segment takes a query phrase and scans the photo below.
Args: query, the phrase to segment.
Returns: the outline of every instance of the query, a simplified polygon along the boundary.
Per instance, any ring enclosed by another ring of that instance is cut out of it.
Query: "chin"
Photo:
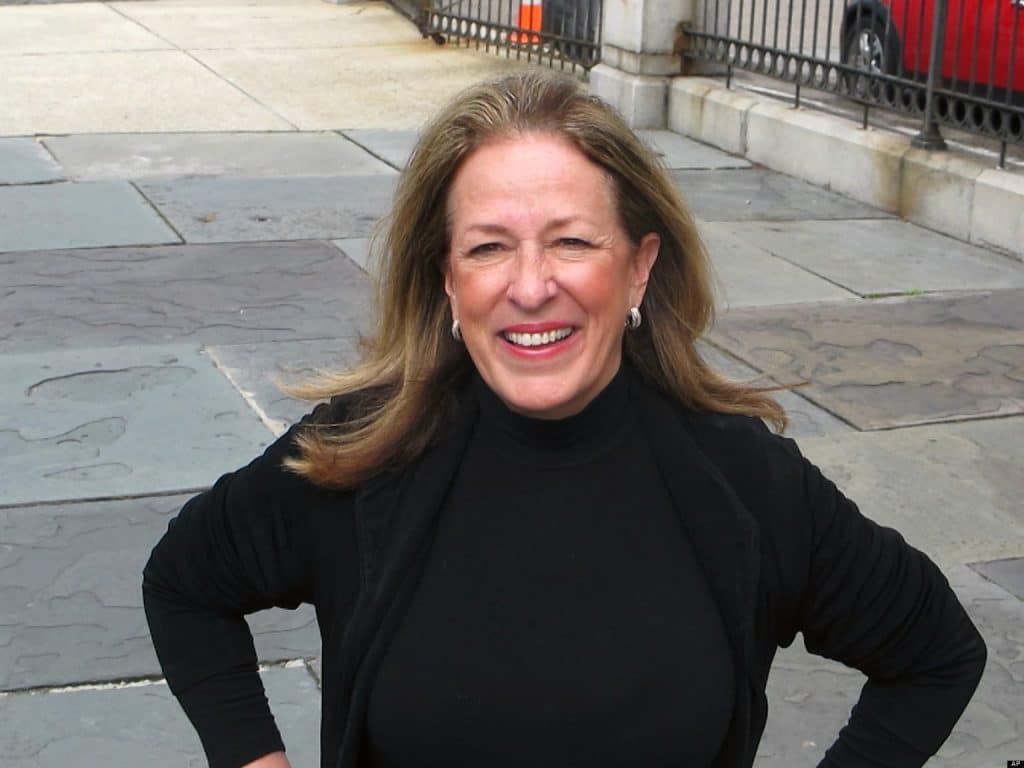
[[[573,408],[575,397],[568,393],[553,391],[550,386],[541,391],[537,391],[535,387],[517,388],[510,397],[504,397],[499,391],[499,395],[510,409],[523,415],[543,419],[560,419],[571,415],[582,408]]]

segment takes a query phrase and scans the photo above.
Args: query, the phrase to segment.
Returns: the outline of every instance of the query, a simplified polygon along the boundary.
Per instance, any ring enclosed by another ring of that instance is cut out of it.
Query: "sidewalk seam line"
[[[135,180],[128,180],[127,182],[140,196],[151,209],[179,240],[179,244],[186,244],[186,240],[184,236],[174,225],[170,220],[159,208],[145,193],[139,186]],[[172,243],[165,245],[175,245]]]
[[[127,501],[168,497],[180,495],[194,495],[209,489],[210,485],[133,494],[115,495],[75,498],[69,498],[9,503],[0,503],[0,512],[38,507],[62,506],[117,501]]]
[[[63,165],[49,146],[45,142],[45,137],[41,136],[34,136],[35,141],[52,160],[55,164],[65,176],[64,178],[68,179],[69,175]]]
[[[861,300],[866,300],[866,296],[855,290],[825,275],[816,272],[810,268],[776,252],[769,248],[763,248],[760,246],[755,246],[760,250],[769,255],[802,271],[850,294],[851,296]],[[849,219],[845,221],[855,221]],[[883,218],[878,220],[885,221]]]
[[[347,135],[344,131],[350,129],[339,129],[332,132],[346,140],[384,164],[398,172],[401,173],[402,169],[392,163],[382,156],[378,154],[368,147],[360,143],[353,138]]]
[[[221,361],[215,348],[208,346],[203,346],[202,354],[209,358],[216,370],[224,376],[255,414],[260,421],[271,433],[275,439],[281,436],[288,428],[287,422],[270,417],[262,407],[256,401],[253,393],[242,388],[226,365]]]
[[[260,107],[290,126],[297,132],[301,128],[274,109],[246,91],[233,81],[222,75],[193,54],[190,50],[183,48],[154,30],[148,27],[140,21],[126,14],[119,9],[112,6],[112,0],[104,0],[103,5],[137,26],[161,40],[196,63],[201,67]]]

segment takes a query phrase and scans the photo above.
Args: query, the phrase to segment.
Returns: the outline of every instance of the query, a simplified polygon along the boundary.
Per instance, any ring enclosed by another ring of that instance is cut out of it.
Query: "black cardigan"
[[[919,766],[942,745],[975,689],[985,662],[985,645],[936,566],[895,532],[867,520],[787,439],[772,435],[758,419],[686,411],[631,373],[631,395],[669,493],[693,545],[725,623],[737,669],[734,716],[715,768],[751,767],[768,713],[764,689],[775,650],[803,632],[807,649],[862,670],[869,677],[850,719],[820,765],[832,768]],[[323,643],[322,768],[359,767],[370,689],[378,663],[416,585],[440,507],[474,424],[478,406],[467,390],[460,411],[441,440],[404,472],[382,475],[352,493],[326,490],[281,469],[281,459],[293,450],[294,427],[249,466],[220,478],[213,488],[188,502],[155,548],[144,573],[144,602],[154,643],[170,687],[197,728],[213,768],[234,768],[283,747],[261,690],[253,644],[242,614],[273,606],[293,608],[305,601],[315,605]],[[342,403],[319,406],[308,419],[335,422],[345,417]]]

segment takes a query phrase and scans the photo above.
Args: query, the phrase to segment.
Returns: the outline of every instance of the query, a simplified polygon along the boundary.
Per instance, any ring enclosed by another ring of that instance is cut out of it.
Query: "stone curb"
[[[765,167],[804,179],[900,216],[904,219],[975,244],[996,248],[1024,260],[1024,175],[1000,170],[951,152],[929,152],[913,148],[908,137],[879,131],[865,130],[842,118],[792,107],[751,93],[728,90],[720,81],[699,77],[679,77],[672,79],[668,96],[669,129],[744,157]]]

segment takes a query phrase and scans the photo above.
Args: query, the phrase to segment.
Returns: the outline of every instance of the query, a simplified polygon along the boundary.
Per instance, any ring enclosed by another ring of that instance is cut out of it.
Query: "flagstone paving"
[[[258,413],[268,427],[276,434],[284,432],[287,427],[312,410],[313,403],[291,397],[282,391],[281,385],[298,382],[311,377],[319,371],[343,370],[356,362],[358,339],[354,337],[339,337],[327,339],[214,346],[208,347],[206,352]]]
[[[261,243],[0,254],[0,352],[20,352],[69,347],[156,344],[180,341],[211,344],[326,337],[364,332],[369,324],[369,280],[364,273],[334,246],[324,242]]]
[[[331,241],[347,256],[365,272],[370,272],[370,238],[346,238]]]
[[[927,296],[906,300],[810,305],[799,307],[732,311],[723,317],[711,335],[714,342],[757,368],[772,373],[786,383],[807,381],[800,394],[861,429],[875,429],[960,419],[1024,414],[1024,289],[939,298]]]
[[[675,170],[670,172],[677,187],[683,194],[695,215],[707,221],[727,221],[758,220],[779,221],[809,219],[864,219],[892,218],[889,214],[804,181],[760,168],[732,170]]]
[[[259,178],[393,174],[393,168],[334,132],[279,132],[269,133],[138,134],[99,134],[44,137],[42,141],[71,177],[80,180],[113,179],[144,179],[164,177],[232,177]]]
[[[661,158],[666,168],[673,169],[708,169],[749,168],[752,164],[746,160],[673,132],[664,130],[639,130],[638,134]]]
[[[103,766],[107,768],[193,768],[206,764],[198,738],[163,682],[119,688],[73,690],[42,694],[20,693],[0,698],[0,740],[5,768],[67,768],[71,766]],[[263,680],[293,768],[312,768],[319,763],[319,690],[310,672],[303,666],[291,668],[272,668],[262,671]]]
[[[160,671],[148,633],[141,600],[140,574],[152,548],[188,498],[187,494],[119,500],[0,508],[0,570],[4,575],[0,598],[0,690],[14,690],[160,676]],[[308,657],[319,653],[320,643],[312,609],[307,606],[297,611],[265,610],[249,617],[260,660],[271,661]],[[172,442],[160,440],[169,461],[175,461]],[[204,486],[216,479],[217,468],[212,467],[203,479]],[[0,735],[0,754],[10,755],[4,736]],[[247,463],[256,450],[239,463]],[[5,717],[0,714],[0,734]]]
[[[30,138],[0,138],[0,185],[36,183],[57,181],[63,178],[61,168],[39,142]]]
[[[2,356],[0,364],[0,505],[149,494],[203,487],[219,474],[244,464],[268,442],[269,433],[208,358],[201,356],[195,345],[157,346],[77,349]]]
[[[871,432],[834,433],[799,440],[802,451],[857,504],[865,515],[897,530],[945,568],[972,562],[1024,557],[1024,510],[1021,505],[1021,468],[1024,464],[1024,416]]]
[[[352,362],[371,321],[368,242],[425,119],[453,93],[474,81],[531,66],[471,50],[435,45],[383,3],[302,0],[170,0],[11,8],[0,3],[0,417],[0,691],[0,759],[5,767],[203,765],[200,745],[164,685],[66,691],[52,686],[159,676],[141,609],[140,570],[152,546],[190,493],[249,460],[310,406],[284,396],[273,381]],[[788,434],[869,516],[899,529],[943,568],[988,642],[990,660],[978,694],[932,766],[981,768],[1024,757],[1021,663],[1024,653],[1024,474],[1022,263],[930,233],[840,195],[757,167],[679,136],[643,131],[694,208],[723,287],[725,306],[704,356],[731,377],[802,387],[776,393],[793,418]],[[814,766],[849,714],[861,676],[796,648],[780,652],[769,684],[770,720],[757,764],[766,768]],[[312,610],[250,616],[261,660],[309,662],[263,673],[295,767],[317,765],[319,642]]]
[[[1024,265],[980,248],[902,221],[894,220],[848,219],[828,221],[795,221],[786,223],[755,221],[718,224],[734,238],[786,260],[862,296],[962,290],[967,286],[974,290],[1024,287]]]
[[[798,388],[773,391],[769,394],[785,409],[789,422],[785,432],[788,437],[800,438],[855,431],[851,426],[801,396]],[[702,356],[715,370],[731,379],[751,383],[757,386],[770,387],[778,383],[762,375],[759,371],[705,342],[701,342],[699,346]]]
[[[419,136],[418,130],[407,130],[356,129],[342,131],[343,135],[397,169],[403,169],[408,160]]]
[[[183,179],[139,182],[138,187],[189,243],[217,243],[251,241],[347,238],[366,236],[389,208],[395,177],[390,174],[320,178],[227,179]]]
[[[66,183],[0,186],[0,252],[9,251],[174,243],[182,240],[161,218],[134,187],[124,181],[100,181],[78,184]]]
[[[971,567],[989,581],[1001,587],[1018,598],[1024,601],[1024,558],[1009,558],[1007,559],[976,563],[971,564]]]
[[[724,313],[733,308],[857,299],[856,294],[785,260],[735,235],[732,230],[735,222],[699,221],[698,225],[714,268],[719,309]]]

